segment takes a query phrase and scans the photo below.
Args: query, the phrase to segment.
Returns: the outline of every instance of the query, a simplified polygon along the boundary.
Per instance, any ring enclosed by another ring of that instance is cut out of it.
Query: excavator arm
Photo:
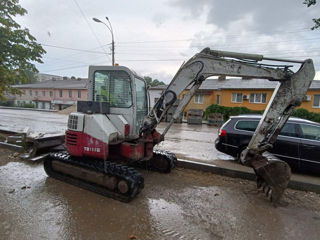
[[[165,135],[173,123],[182,113],[184,109],[201,85],[203,81],[209,77],[216,76],[223,77],[227,76],[264,79],[279,82],[256,130],[247,148],[241,153],[241,162],[254,168],[257,177],[257,181],[259,188],[261,186],[269,198],[277,205],[290,179],[291,172],[289,166],[284,162],[264,154],[263,153],[272,147],[280,131],[295,108],[300,105],[314,77],[315,72],[312,60],[308,59],[304,61],[268,58],[261,55],[229,52],[211,50],[207,47],[182,65],[160,98],[146,117],[140,130],[140,134],[149,133],[153,131],[180,94],[186,89],[189,89],[188,93],[181,100],[173,115],[172,119],[163,132],[160,139],[163,140]],[[260,63],[262,60],[301,64],[300,69],[295,73],[290,70],[288,65],[268,65]]]

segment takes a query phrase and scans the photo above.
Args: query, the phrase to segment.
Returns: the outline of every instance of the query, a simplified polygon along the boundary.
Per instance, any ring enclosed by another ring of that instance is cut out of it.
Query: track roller
[[[44,160],[44,168],[48,176],[100,194],[124,202],[129,202],[144,188],[144,180],[140,173],[133,168],[108,161],[86,158],[87,159],[71,157],[67,152],[61,152],[57,153],[52,153]]]

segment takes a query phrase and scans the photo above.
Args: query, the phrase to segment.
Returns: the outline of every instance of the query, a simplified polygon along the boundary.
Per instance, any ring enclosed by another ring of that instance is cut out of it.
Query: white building
[[[37,80],[38,82],[42,82],[50,80],[63,80],[63,77],[56,75],[47,74],[43,73],[38,73],[37,76]]]
[[[162,93],[167,87],[167,85],[160,85],[158,86],[150,87],[148,90],[150,98],[150,108],[151,110],[160,97]]]

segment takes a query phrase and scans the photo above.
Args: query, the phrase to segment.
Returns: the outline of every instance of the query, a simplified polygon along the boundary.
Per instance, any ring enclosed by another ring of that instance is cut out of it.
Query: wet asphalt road
[[[210,162],[217,160],[229,160],[233,158],[216,150],[214,146],[214,141],[217,137],[217,128],[205,125],[189,125],[184,123],[182,124],[173,124],[165,137],[165,141],[160,143],[156,148],[170,151],[175,153],[179,159],[192,160],[211,163]],[[56,133],[64,134],[67,124],[67,115],[50,112],[46,112],[25,110],[3,109],[0,108],[0,129],[6,129],[10,131],[16,131],[21,132],[27,128],[36,135],[39,133],[55,134]],[[162,133],[167,123],[160,123],[156,129],[161,133]]]
[[[9,131],[22,132],[27,128],[31,131],[35,133],[64,133],[66,128],[67,120],[68,116],[66,115],[59,114],[52,112],[47,112],[26,110],[4,109],[0,108],[0,129],[6,129]]]
[[[261,193],[256,192],[254,183],[237,179],[232,179],[207,173],[177,169],[169,174],[164,174],[142,171],[145,181],[145,189],[129,204],[122,203],[47,177],[41,164],[29,164],[13,159],[8,160],[8,151],[0,149],[0,197],[0,239],[127,239],[135,237],[139,239],[309,239],[319,239],[320,229],[320,195],[290,190],[285,194],[285,200],[289,202],[289,206],[285,208],[274,208]]]
[[[263,195],[257,191],[253,182],[230,178],[188,170],[177,169],[168,174],[141,171],[145,179],[145,188],[131,203],[125,204],[78,188],[48,177],[43,170],[41,163],[33,164],[24,162],[10,156],[10,152],[0,148],[0,239],[130,239],[196,239],[320,239],[320,196],[316,194],[288,190],[284,196],[289,205],[285,208],[273,208]],[[175,152],[179,158],[206,162],[227,159],[226,155],[216,152],[213,144],[217,131],[215,127],[201,126],[189,126],[185,124],[177,124],[171,128],[164,142],[157,147]],[[52,128],[51,132],[64,131],[67,116],[49,113],[22,111],[14,112],[0,109],[0,125],[20,127],[16,121],[40,130]],[[166,123],[162,123],[158,128],[161,133]]]

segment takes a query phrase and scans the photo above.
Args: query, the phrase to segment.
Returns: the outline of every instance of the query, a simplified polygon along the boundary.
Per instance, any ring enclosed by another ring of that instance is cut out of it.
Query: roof
[[[230,116],[230,118],[246,118],[261,119],[262,115],[256,114],[239,114],[241,115],[234,116]],[[319,125],[319,123],[311,121],[306,119],[295,117],[289,117],[289,120],[292,121],[299,122],[310,123],[314,124]]]
[[[166,89],[168,85],[156,85],[158,86],[153,86],[148,89],[150,90],[162,90]]]
[[[229,78],[224,80],[218,79],[207,79],[204,81],[199,89],[202,90],[210,90],[229,89],[274,89],[276,86],[278,82],[276,81],[271,81],[264,79],[247,79],[233,78]],[[319,89],[320,91],[320,81],[318,80],[313,80],[313,81],[309,89]]]
[[[78,79],[80,80],[74,79],[69,79],[67,80],[49,80],[37,83],[29,84],[15,85],[12,87],[19,88],[23,88],[42,89],[87,89],[88,80],[86,79]]]

